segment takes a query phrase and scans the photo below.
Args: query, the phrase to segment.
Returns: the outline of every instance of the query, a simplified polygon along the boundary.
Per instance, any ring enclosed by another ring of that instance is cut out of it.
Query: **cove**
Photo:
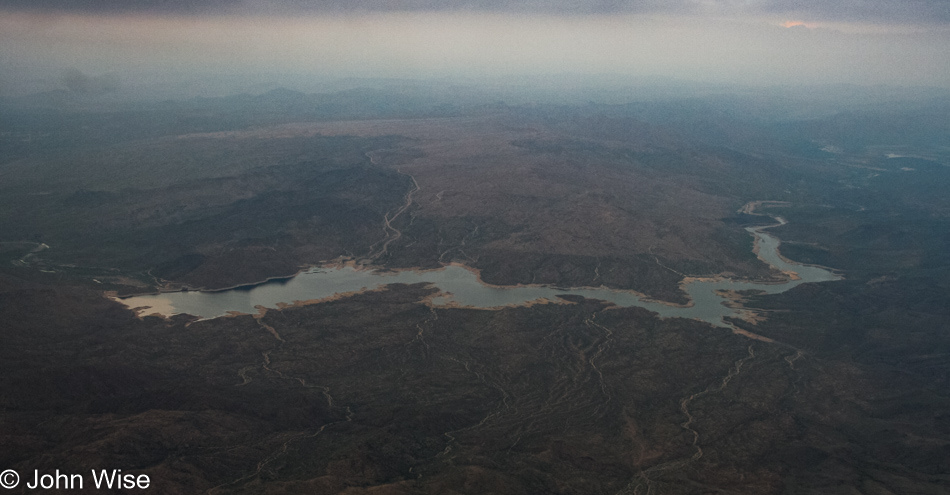
[[[429,302],[436,307],[462,307],[486,309],[523,305],[536,302],[565,302],[557,296],[572,295],[608,301],[622,307],[642,307],[664,318],[677,317],[698,319],[716,326],[729,327],[723,317],[739,317],[743,309],[726,304],[730,299],[721,291],[740,291],[753,290],[768,294],[781,293],[801,284],[840,280],[840,276],[822,267],[800,264],[786,260],[779,253],[780,239],[763,232],[768,228],[785,224],[784,218],[774,217],[779,223],[762,227],[746,228],[755,238],[754,246],[759,258],[773,267],[790,275],[787,280],[777,283],[722,279],[696,279],[682,285],[692,302],[687,306],[677,306],[653,300],[633,292],[600,287],[560,288],[545,286],[493,286],[482,283],[475,272],[461,265],[449,265],[436,270],[382,271],[345,266],[315,267],[288,279],[274,280],[256,285],[218,291],[186,291],[120,298],[116,299],[141,315],[158,314],[165,316],[184,313],[207,319],[236,313],[255,314],[262,308],[279,308],[290,304],[327,299],[366,290],[375,290],[390,284],[431,284],[441,292]]]

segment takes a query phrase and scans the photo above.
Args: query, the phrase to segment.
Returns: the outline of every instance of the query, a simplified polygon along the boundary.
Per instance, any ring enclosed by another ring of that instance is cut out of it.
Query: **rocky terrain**
[[[678,121],[657,121],[655,107],[493,106],[406,115],[342,114],[320,120],[307,113],[280,114],[263,98],[239,113],[229,100],[203,103],[201,120],[180,119],[182,106],[153,111],[160,128],[136,127],[141,115],[115,114],[129,124],[122,132],[74,109],[85,127],[49,126],[49,147],[8,147],[0,164],[0,427],[0,468],[26,473],[116,468],[149,475],[154,493],[869,493],[945,493],[950,487],[950,304],[946,187],[950,180],[944,148],[905,143],[883,123],[875,131],[903,148],[895,158],[847,133],[841,118],[755,126],[722,119],[713,130],[683,109]],[[774,341],[764,342],[694,320],[660,319],[646,310],[569,297],[562,302],[491,310],[431,307],[432,287],[396,285],[320,303],[200,321],[186,315],[141,318],[106,295],[198,288],[223,288],[284,276],[333,259],[383,268],[434,268],[454,261],[478,269],[488,283],[607,287],[635,290],[667,302],[688,303],[679,283],[687,277],[726,277],[774,280],[781,276],[756,257],[746,227],[764,219],[738,210],[749,201],[774,201],[768,211],[789,221],[769,231],[782,239],[781,253],[794,260],[827,266],[844,273],[843,281],[805,284],[780,295],[737,294],[756,317],[730,324]],[[807,141],[830,125],[840,145]]]

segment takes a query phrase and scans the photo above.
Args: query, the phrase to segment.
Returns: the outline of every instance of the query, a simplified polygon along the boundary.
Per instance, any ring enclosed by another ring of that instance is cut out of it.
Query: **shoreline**
[[[338,300],[362,293],[383,290],[389,285],[385,279],[386,274],[414,273],[421,274],[441,271],[451,267],[462,269],[473,275],[476,283],[486,288],[501,290],[510,290],[522,288],[554,289],[569,295],[571,291],[601,291],[632,296],[640,303],[660,305],[677,309],[688,309],[696,306],[696,301],[688,289],[691,284],[699,282],[713,283],[730,282],[760,285],[783,285],[803,280],[798,272],[773,265],[760,254],[766,237],[775,241],[774,250],[778,259],[791,266],[813,267],[828,272],[839,280],[844,277],[833,269],[789,260],[780,253],[781,239],[763,231],[770,228],[784,225],[789,222],[779,216],[756,213],[756,209],[761,206],[783,206],[791,203],[777,201],[751,201],[737,211],[743,213],[773,218],[778,223],[744,229],[755,237],[752,251],[761,261],[784,276],[784,280],[780,279],[759,280],[728,277],[726,273],[702,277],[684,276],[676,286],[689,298],[686,304],[656,299],[636,290],[611,288],[606,286],[559,287],[546,284],[529,284],[497,285],[483,281],[481,269],[459,262],[442,263],[436,268],[407,267],[397,268],[374,265],[353,257],[339,257],[313,265],[302,266],[292,275],[270,277],[262,281],[212,289],[195,289],[187,286],[177,290],[166,289],[155,292],[130,294],[121,297],[111,291],[103,295],[133,310],[139,318],[154,315],[169,317],[182,313],[172,313],[174,305],[170,303],[133,307],[134,298],[189,292],[217,293],[244,288],[251,289],[274,281],[289,280],[306,273],[317,273],[323,269],[347,269],[379,275],[380,279],[374,288],[363,287],[359,290],[336,293],[326,297],[274,303],[275,307],[255,306],[257,318],[272,309],[278,310]],[[434,282],[425,282],[438,290],[420,301],[430,307],[494,310],[517,307],[529,307],[539,304],[574,304],[574,302],[561,298],[556,294],[552,297],[539,297],[535,299],[494,306],[482,306],[462,305],[452,299],[452,293],[441,290]],[[738,312],[743,310],[741,301],[720,295],[724,305]],[[229,311],[225,314],[203,319],[249,314],[244,312]],[[437,305],[434,301],[440,297],[446,299]]]

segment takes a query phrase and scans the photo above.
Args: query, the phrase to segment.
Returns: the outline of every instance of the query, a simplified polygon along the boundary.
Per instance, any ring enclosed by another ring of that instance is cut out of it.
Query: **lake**
[[[656,301],[634,292],[598,287],[560,288],[539,285],[525,286],[493,286],[482,283],[476,272],[464,266],[453,264],[434,270],[383,271],[351,266],[329,266],[312,268],[290,278],[270,281],[251,286],[215,291],[181,291],[116,299],[142,315],[157,314],[168,316],[184,313],[207,319],[235,313],[257,314],[260,308],[278,308],[290,304],[327,299],[366,290],[375,290],[390,284],[430,284],[442,292],[431,300],[433,306],[455,306],[484,309],[523,305],[535,302],[566,302],[557,296],[572,295],[608,301],[623,307],[637,306],[655,312],[662,318],[677,317],[698,319],[719,326],[728,326],[722,318],[739,316],[741,310],[727,305],[728,299],[721,291],[757,290],[769,294],[781,293],[801,284],[838,280],[842,277],[822,267],[805,265],[785,260],[779,253],[780,240],[762,230],[786,223],[776,216],[779,224],[745,229],[755,236],[755,246],[759,258],[780,271],[797,275],[783,282],[773,283],[737,280],[698,279],[683,284],[692,304],[684,307]]]

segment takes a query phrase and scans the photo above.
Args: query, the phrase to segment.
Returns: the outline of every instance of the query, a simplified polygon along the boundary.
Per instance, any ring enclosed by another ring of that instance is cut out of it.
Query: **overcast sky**
[[[73,80],[101,90],[122,86],[120,82],[145,76],[170,80],[208,75],[294,74],[318,77],[493,77],[566,73],[672,77],[689,80],[757,84],[887,83],[950,87],[950,0],[726,0],[594,0],[439,0],[37,0],[0,0],[0,91],[19,92],[32,85],[41,90]]]

